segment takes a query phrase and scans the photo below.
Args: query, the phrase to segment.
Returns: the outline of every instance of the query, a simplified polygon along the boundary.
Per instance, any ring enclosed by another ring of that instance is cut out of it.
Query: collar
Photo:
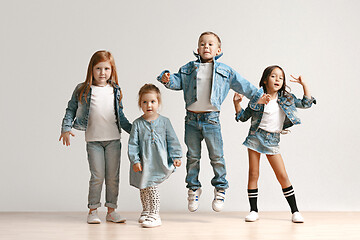
[[[197,59],[198,62],[201,62],[201,58],[199,54],[193,51],[193,53]],[[218,59],[224,54],[222,53],[220,53],[220,54],[214,57],[213,60],[214,62]]]

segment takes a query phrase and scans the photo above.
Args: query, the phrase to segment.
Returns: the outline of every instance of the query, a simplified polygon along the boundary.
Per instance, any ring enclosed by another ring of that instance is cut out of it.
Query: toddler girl
[[[160,201],[159,191],[157,185],[166,180],[175,169],[181,165],[180,159],[182,155],[181,147],[177,137],[169,119],[158,114],[158,109],[161,102],[161,97],[159,89],[154,84],[145,84],[140,90],[138,104],[144,114],[133,122],[133,126],[130,136],[128,146],[128,155],[131,163],[130,174],[130,184],[140,190],[140,196],[143,210],[138,221],[142,224],[142,227],[156,227],[161,225],[161,220],[159,215]]]
[[[70,129],[74,128],[85,132],[86,150],[87,148],[89,166],[91,174],[89,185],[88,205],[89,211],[87,223],[102,223],[97,213],[97,208],[101,206],[100,200],[101,196],[102,186],[105,178],[106,192],[106,201],[105,206],[109,209],[105,220],[113,222],[123,222],[127,221],[114,211],[117,207],[119,184],[119,176],[121,145],[120,138],[121,128],[130,133],[132,126],[124,115],[122,101],[122,93],[118,83],[118,79],[114,59],[111,53],[107,51],[97,51],[92,56],[88,66],[86,81],[77,85],[68,104],[62,123],[61,135],[59,141],[62,139],[64,145],[70,146],[70,135],[75,136]]]
[[[284,195],[290,206],[292,214],[292,221],[296,223],[302,223],[304,220],[297,208],[294,191],[286,172],[283,160],[279,151],[280,132],[296,124],[300,124],[300,120],[296,115],[296,108],[309,108],[317,101],[311,96],[307,86],[301,76],[297,78],[290,76],[295,80],[289,80],[301,84],[303,88],[304,94],[303,99],[298,99],[292,94],[286,91],[285,73],[281,67],[277,66],[269,66],[264,71],[259,85],[263,88],[270,98],[270,102],[266,105],[262,104],[250,104],[244,111],[239,104],[242,100],[242,95],[235,93],[233,100],[236,112],[236,119],[245,122],[251,117],[251,125],[248,136],[243,144],[248,148],[249,164],[248,195],[251,209],[249,215],[246,216],[245,221],[251,222],[255,221],[259,218],[257,206],[259,167],[260,154],[266,154],[268,160],[275,173],[278,180],[282,188]]]

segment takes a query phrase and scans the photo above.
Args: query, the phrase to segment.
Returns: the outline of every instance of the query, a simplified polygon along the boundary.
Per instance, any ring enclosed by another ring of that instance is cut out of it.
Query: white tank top
[[[116,119],[114,103],[114,90],[111,85],[107,84],[105,87],[91,85],[91,97],[87,130],[85,132],[85,139],[87,142],[92,141],[106,141],[120,139],[120,133],[118,127],[116,123]]]
[[[264,111],[259,127],[260,128],[266,131],[271,132],[281,132],[283,127],[283,125],[285,118],[285,114],[277,102],[278,98],[272,100],[264,107]]]

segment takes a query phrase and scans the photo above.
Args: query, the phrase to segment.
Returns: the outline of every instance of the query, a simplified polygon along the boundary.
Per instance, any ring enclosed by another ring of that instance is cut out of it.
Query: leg
[[[138,220],[139,223],[143,223],[146,219],[148,216],[150,212],[150,194],[148,188],[144,189],[140,189],[140,197],[143,209],[141,214]]]
[[[159,215],[160,205],[160,196],[159,191],[157,186],[153,186],[145,189],[145,191],[147,191],[149,195],[150,205],[150,213],[142,224],[142,227],[150,228],[160,226],[161,224],[161,219]]]
[[[257,204],[258,190],[258,185],[257,185],[259,177],[260,153],[257,152],[250,149],[248,149],[249,164],[248,189],[248,195],[250,206],[250,212],[255,211],[253,212],[258,212]]]
[[[119,188],[119,173],[120,163],[121,145],[120,140],[114,140],[112,141],[108,141],[104,142],[105,150],[105,177],[106,193],[106,197],[105,195],[106,201],[105,206],[108,207],[110,213],[117,208],[117,204]]]
[[[102,186],[104,181],[105,175],[105,165],[104,150],[99,142],[88,142],[87,147],[88,159],[91,176],[89,183],[88,208],[94,210],[101,206],[100,200],[101,196]]]
[[[187,185],[186,187],[190,189],[195,190],[201,187],[201,184],[198,178],[199,176],[200,167],[201,149],[201,142],[203,138],[201,131],[197,128],[191,124],[189,124],[185,123],[185,145],[186,143],[188,149],[187,154],[187,161],[186,168],[187,172],[186,181]]]

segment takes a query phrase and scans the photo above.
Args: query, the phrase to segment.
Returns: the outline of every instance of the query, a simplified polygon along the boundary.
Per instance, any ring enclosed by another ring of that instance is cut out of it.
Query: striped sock
[[[291,209],[291,213],[298,212],[298,209],[296,203],[295,195],[294,190],[292,186],[282,189],[284,195]]]
[[[247,192],[248,190],[248,195],[250,206],[250,211],[253,211],[258,212],[257,204],[258,190],[259,189],[248,189]]]

